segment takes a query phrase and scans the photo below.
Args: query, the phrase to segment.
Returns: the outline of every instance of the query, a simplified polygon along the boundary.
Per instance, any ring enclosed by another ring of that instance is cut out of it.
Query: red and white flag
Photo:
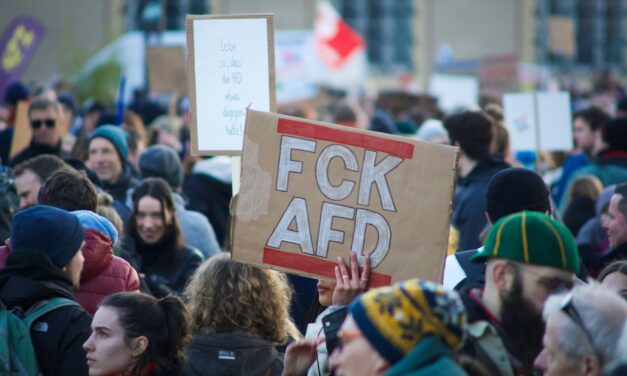
[[[332,69],[339,69],[356,53],[365,51],[366,44],[363,38],[345,22],[333,7],[328,1],[322,1],[318,3],[315,24],[315,42],[316,50],[323,63]]]

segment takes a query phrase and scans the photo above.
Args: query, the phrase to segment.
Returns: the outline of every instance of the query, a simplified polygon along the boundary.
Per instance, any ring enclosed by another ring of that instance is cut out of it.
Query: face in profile
[[[126,343],[124,330],[120,324],[118,312],[115,308],[105,306],[101,306],[95,314],[91,326],[92,330],[92,334],[82,346],[86,352],[86,358],[90,376],[103,376],[117,374],[121,374],[129,370],[132,366],[137,355],[141,354],[140,349],[132,350],[131,345],[138,345],[137,340],[130,344]]]
[[[147,244],[154,244],[160,241],[163,237],[167,227],[172,221],[172,214],[166,209],[164,210],[160,201],[154,197],[148,196],[144,196],[138,201],[135,215],[136,227],[137,233],[143,242]]]
[[[379,354],[364,336],[350,314],[344,322],[338,333],[340,344],[333,352],[330,357],[330,365],[336,374],[344,376],[374,376],[383,375],[389,367],[388,363]]]
[[[332,305],[332,300],[333,294],[336,284],[332,282],[325,280],[319,280],[317,285],[318,297],[320,305],[327,307]]]
[[[16,186],[16,190],[20,198],[20,208],[23,209],[32,206],[37,205],[38,201],[38,193],[42,183],[38,175],[30,169],[26,169],[23,173],[16,177],[15,182]]]
[[[82,251],[85,243],[82,243],[80,249],[70,261],[65,268],[65,272],[70,278],[75,289],[78,290],[80,286],[80,278],[84,263],[85,260]]]

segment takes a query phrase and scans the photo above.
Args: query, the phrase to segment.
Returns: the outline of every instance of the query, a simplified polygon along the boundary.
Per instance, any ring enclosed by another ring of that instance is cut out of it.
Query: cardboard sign
[[[168,47],[146,47],[146,55],[150,93],[175,93],[180,96],[187,94],[187,84],[185,58],[183,48],[174,46]]]
[[[348,257],[350,249],[356,251],[361,266],[366,254],[371,255],[373,269],[369,286],[379,286],[414,277],[440,281],[447,249],[451,205],[456,173],[457,148],[424,143],[417,140],[256,111],[248,111],[242,160],[242,176],[239,196],[236,204],[233,234],[233,258],[239,261],[301,275],[333,279],[337,256]]]
[[[453,111],[462,108],[474,107],[478,106],[479,90],[479,82],[477,77],[452,75],[435,74],[431,76],[428,92],[439,99],[439,105],[446,111]]]
[[[538,93],[531,92],[527,93],[511,93],[503,96],[505,124],[510,133],[510,140],[512,149],[518,151],[550,151],[571,150],[573,146],[572,125],[569,93],[561,92],[550,92]]]
[[[575,56],[576,50],[575,31],[573,19],[569,17],[553,16],[549,18],[549,39],[548,48],[550,52],[570,57]]]
[[[234,15],[232,16],[188,16],[186,20],[188,60],[189,66],[190,109],[192,115],[191,134],[191,155],[241,155],[246,113],[247,108],[266,111],[275,111],[275,91],[273,15]]]

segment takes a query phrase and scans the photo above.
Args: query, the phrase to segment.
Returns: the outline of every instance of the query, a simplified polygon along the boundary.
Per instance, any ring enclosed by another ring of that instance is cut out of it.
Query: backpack
[[[35,304],[22,314],[19,307],[9,310],[0,301],[0,374],[4,375],[27,376],[36,376],[40,374],[36,356],[33,345],[31,340],[30,333],[33,323],[46,314],[58,308],[68,306],[79,306],[77,302],[66,298],[57,297],[41,301]]]

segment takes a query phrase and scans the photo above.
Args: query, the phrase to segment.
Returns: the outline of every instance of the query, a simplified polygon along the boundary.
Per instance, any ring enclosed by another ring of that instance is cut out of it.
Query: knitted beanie
[[[116,229],[111,222],[107,219],[94,212],[86,210],[80,210],[71,212],[73,214],[77,217],[80,223],[85,230],[89,229],[93,229],[97,230],[108,237],[112,243],[116,243],[118,237],[118,233]]]
[[[413,279],[395,285],[371,290],[365,293],[350,305],[349,311],[363,335],[382,357],[392,365],[399,361],[427,337],[436,337],[447,347],[453,350],[459,349],[463,344],[466,337],[467,314],[464,307],[457,293],[445,290],[443,286],[425,280]]]
[[[170,186],[173,190],[179,188],[182,184],[183,173],[181,160],[175,151],[170,147],[163,145],[153,145],[146,149],[139,157],[139,167],[142,178],[153,177],[160,177],[167,181]]]
[[[91,135],[89,138],[90,143],[96,138],[103,138],[107,140],[113,144],[118,153],[123,164],[127,160],[129,151],[128,148],[128,134],[123,128],[112,125],[104,125],[98,127]]]
[[[491,258],[502,258],[526,264],[552,267],[575,273],[579,272],[579,256],[575,240],[571,233],[564,225],[545,214],[536,212],[523,211],[502,218],[492,226],[489,232],[483,249],[470,259],[474,262],[481,262]]]
[[[14,215],[11,230],[11,245],[14,252],[37,250],[47,253],[54,264],[61,269],[67,265],[78,252],[84,239],[84,231],[77,217],[66,211],[50,206],[38,205],[19,211]]]
[[[500,171],[491,178],[486,191],[486,211],[489,215],[492,222],[494,223],[504,216],[524,210],[542,212],[549,212],[551,208],[551,204],[549,196],[549,190],[540,175],[526,168],[508,168]]]

